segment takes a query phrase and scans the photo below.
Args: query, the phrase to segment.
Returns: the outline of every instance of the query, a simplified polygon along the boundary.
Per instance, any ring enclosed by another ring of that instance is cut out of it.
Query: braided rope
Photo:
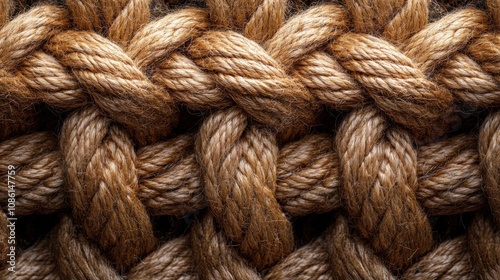
[[[349,0],[314,3],[310,1],[261,0],[231,1],[227,0],[189,1],[132,0],[26,1],[0,0],[0,207],[0,279],[460,279],[499,279],[500,267],[500,1],[380,0]],[[15,166],[16,272],[9,271],[10,244],[9,166]]]

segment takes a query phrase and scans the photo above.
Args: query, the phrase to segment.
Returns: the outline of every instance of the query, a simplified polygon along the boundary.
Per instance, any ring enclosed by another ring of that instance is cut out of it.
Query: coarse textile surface
[[[343,0],[333,1],[281,0],[0,0],[0,207],[0,279],[266,279],[500,279],[500,0]]]

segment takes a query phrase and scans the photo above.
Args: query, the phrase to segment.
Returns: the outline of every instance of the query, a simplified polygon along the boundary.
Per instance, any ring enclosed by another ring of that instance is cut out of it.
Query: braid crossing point
[[[343,0],[335,1],[245,0],[170,1],[156,0],[52,0],[46,1],[0,0],[0,220],[0,279],[271,279],[500,279],[500,0]]]

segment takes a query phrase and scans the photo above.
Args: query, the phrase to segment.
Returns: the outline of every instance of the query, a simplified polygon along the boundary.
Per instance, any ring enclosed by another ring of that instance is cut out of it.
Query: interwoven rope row
[[[16,275],[7,270],[8,233],[6,213],[0,214],[1,279],[233,279],[496,279],[500,278],[500,43],[500,1],[456,1],[350,0],[309,4],[284,0],[240,1],[209,0],[204,3],[167,3],[149,0],[40,2],[0,0],[0,135],[1,205],[7,210],[7,165],[16,165],[16,213],[19,217]],[[39,218],[51,221],[43,226],[33,221]]]

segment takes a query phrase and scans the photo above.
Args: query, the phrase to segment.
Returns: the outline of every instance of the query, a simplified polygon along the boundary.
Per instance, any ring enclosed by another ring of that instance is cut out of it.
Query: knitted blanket
[[[500,0],[205,0],[0,0],[0,207],[0,279],[266,279],[500,279]]]

